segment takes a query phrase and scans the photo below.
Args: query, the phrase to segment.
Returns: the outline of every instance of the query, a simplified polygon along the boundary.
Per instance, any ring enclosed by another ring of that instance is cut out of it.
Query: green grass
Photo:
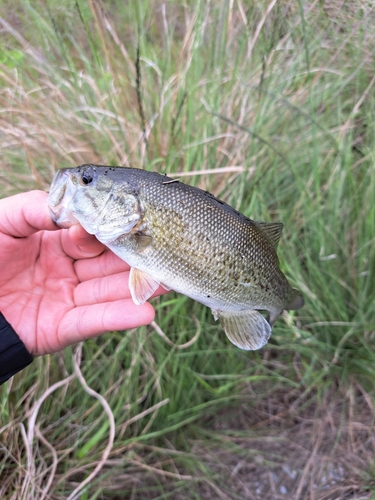
[[[206,307],[173,293],[155,300],[156,322],[173,344],[166,342],[152,325],[130,332],[115,332],[84,343],[79,361],[76,347],[40,359],[0,389],[0,497],[6,499],[121,499],[241,499],[276,498],[313,499],[375,498],[374,440],[375,314],[375,247],[374,90],[374,13],[366,2],[180,2],[176,1],[102,2],[21,0],[1,3],[0,100],[0,196],[36,188],[47,189],[56,169],[86,163],[134,166],[177,175],[184,181],[209,190],[255,220],[282,221],[285,225],[279,252],[283,270],[305,297],[305,308],[283,315],[276,323],[270,343],[259,352],[242,352],[230,344]],[[110,443],[111,420],[98,399],[87,393],[74,368],[79,365],[87,385],[107,401],[115,421],[115,439]],[[84,493],[70,496],[96,468],[106,448],[109,453]],[[50,386],[65,379],[65,384],[48,394]],[[181,350],[178,346],[190,341],[197,332],[197,340]]]

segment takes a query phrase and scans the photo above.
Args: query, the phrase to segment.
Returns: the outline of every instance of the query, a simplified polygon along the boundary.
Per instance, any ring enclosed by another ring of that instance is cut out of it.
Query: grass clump
[[[47,189],[56,169],[88,162],[139,167],[170,174],[210,191],[255,220],[282,221],[285,225],[279,253],[284,272],[305,297],[305,308],[278,319],[270,344],[258,352],[242,352],[229,344],[207,308],[173,293],[154,301],[157,323],[136,331],[116,332],[55,355],[42,358],[1,388],[0,497],[10,499],[28,498],[237,499],[282,498],[305,499],[372,498],[374,494],[374,326],[375,200],[374,145],[374,11],[362,2],[168,2],[25,1],[3,2],[0,8],[2,45],[0,56],[0,196],[35,188]]]

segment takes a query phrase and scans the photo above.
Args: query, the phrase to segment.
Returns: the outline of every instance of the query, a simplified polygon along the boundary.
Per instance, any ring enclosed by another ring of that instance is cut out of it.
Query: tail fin
[[[289,303],[285,308],[287,310],[296,310],[302,308],[304,305],[304,301],[301,294],[299,290],[295,289],[293,289],[293,293],[291,299]]]

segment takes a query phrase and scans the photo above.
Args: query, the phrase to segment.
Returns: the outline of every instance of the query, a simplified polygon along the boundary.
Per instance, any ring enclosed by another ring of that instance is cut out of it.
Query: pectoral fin
[[[229,340],[235,345],[241,349],[248,350],[257,350],[264,346],[268,341],[271,334],[271,326],[263,316],[257,310],[249,310],[236,314],[225,313],[222,311],[213,311],[214,315],[218,318]]]
[[[137,244],[137,249],[139,252],[143,250],[149,246],[152,242],[152,238],[151,236],[140,233],[136,233],[134,236],[136,240]]]
[[[129,278],[129,287],[131,294],[133,300],[135,304],[139,305],[144,303],[155,291],[158,287],[159,283],[146,273],[135,268],[131,268]]]

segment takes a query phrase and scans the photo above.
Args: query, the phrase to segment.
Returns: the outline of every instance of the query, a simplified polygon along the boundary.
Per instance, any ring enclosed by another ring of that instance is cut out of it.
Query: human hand
[[[128,329],[148,324],[153,321],[155,312],[151,304],[135,305],[131,297],[128,285],[129,266],[78,225],[65,229],[58,228],[51,220],[46,202],[47,194],[41,191],[31,191],[0,200],[0,310],[15,330],[31,354],[38,355],[55,352],[69,345],[108,331]],[[165,292],[160,286],[154,296]]]

